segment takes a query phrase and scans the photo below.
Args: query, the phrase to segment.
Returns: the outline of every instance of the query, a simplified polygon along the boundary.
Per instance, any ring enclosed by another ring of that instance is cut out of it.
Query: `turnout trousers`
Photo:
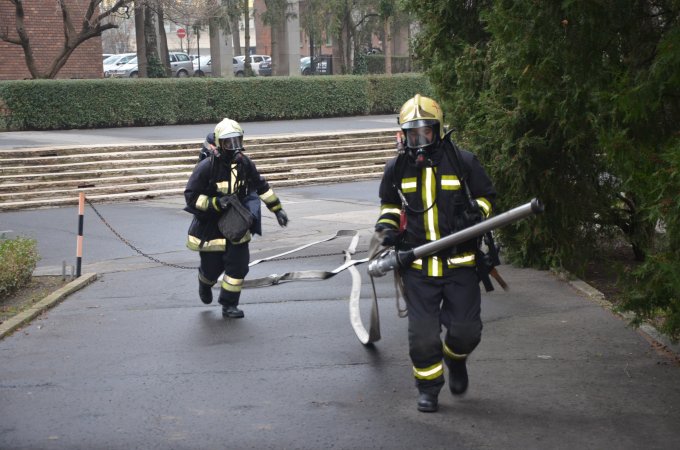
[[[425,275],[419,270],[409,269],[403,270],[401,274],[404,284],[406,301],[408,309],[408,330],[409,352],[412,363],[416,386],[419,391],[437,395],[444,385],[443,360],[463,359],[476,348],[481,340],[482,323],[480,315],[481,311],[481,296],[478,277],[474,268],[465,267],[447,270],[443,277],[433,277]],[[443,344],[441,338],[442,325],[447,329]]]
[[[223,306],[238,306],[242,287],[244,279],[249,270],[249,246],[247,242],[240,244],[227,243],[225,252],[200,252],[199,281],[205,284],[214,285],[217,281],[220,275],[224,272],[221,283],[220,293],[218,302]]]

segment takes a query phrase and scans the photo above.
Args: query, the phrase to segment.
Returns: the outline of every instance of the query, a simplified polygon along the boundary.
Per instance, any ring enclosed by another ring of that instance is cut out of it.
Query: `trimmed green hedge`
[[[216,122],[226,116],[242,121],[313,118],[388,113],[396,112],[403,102],[417,93],[427,95],[433,92],[426,78],[418,73],[400,75],[297,77],[268,77],[228,79],[210,78],[170,79],[29,80],[0,82],[0,130],[36,130],[163,125]]]
[[[408,73],[414,70],[414,61],[409,56],[391,56],[392,70],[392,74]],[[367,55],[365,56],[367,72],[371,74],[385,74],[385,55]]]

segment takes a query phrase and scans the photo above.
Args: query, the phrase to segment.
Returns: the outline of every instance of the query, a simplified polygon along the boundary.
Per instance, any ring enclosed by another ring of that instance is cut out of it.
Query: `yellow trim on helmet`
[[[444,136],[443,125],[443,113],[441,108],[437,102],[430,98],[416,94],[414,97],[405,102],[401,108],[399,115],[399,123],[402,129],[431,125],[435,122],[439,125],[440,137]]]

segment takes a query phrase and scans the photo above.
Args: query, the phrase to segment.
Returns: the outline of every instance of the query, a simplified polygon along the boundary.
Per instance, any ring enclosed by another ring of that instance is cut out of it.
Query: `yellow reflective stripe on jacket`
[[[200,245],[202,240],[194,236],[189,235],[187,239],[187,243],[186,245],[190,250],[211,252],[212,251],[225,251],[227,241],[223,238],[214,239],[209,241],[204,241],[202,248]]]
[[[264,202],[268,209],[273,212],[276,212],[282,209],[282,206],[279,199],[272,189],[270,189],[261,195],[259,195],[260,199]]]
[[[438,223],[438,208],[436,204],[433,205],[436,197],[436,181],[435,172],[431,167],[427,167],[422,170],[422,176],[423,180],[421,196],[422,195],[423,208],[429,208],[427,212],[423,215],[424,219],[425,238],[429,241],[439,240],[440,234]]]
[[[437,256],[432,256],[427,258],[428,262],[427,275],[434,277],[439,277],[443,276],[443,262],[441,258]]]
[[[413,367],[414,376],[419,379],[426,380],[431,380],[439,377],[443,375],[443,365],[441,361],[431,366],[426,368],[421,368]]]
[[[461,187],[459,179],[456,175],[443,175],[441,180],[442,190],[459,190]]]
[[[230,189],[229,193],[235,193],[236,191],[237,179],[238,172],[236,163],[232,163],[231,167],[230,178]]]
[[[237,166],[234,162],[231,166],[230,175],[230,179],[224,181],[216,182],[217,192],[224,194],[229,194],[234,193],[236,189],[237,174]]]
[[[209,207],[210,198],[206,195],[199,195],[195,203],[196,210],[197,209],[201,211],[207,211]]]
[[[398,222],[394,220],[383,218],[385,219],[379,219],[377,223],[382,223],[390,225],[394,228],[396,229],[399,228],[399,222]]]
[[[416,192],[417,188],[417,180],[416,176],[411,178],[403,178],[401,182],[401,188],[403,193],[411,193]]]
[[[443,347],[443,351],[445,355],[452,359],[457,360],[462,360],[466,359],[467,355],[468,354],[458,354],[454,352],[444,343]]]
[[[417,269],[422,269],[422,259],[418,258],[420,259],[417,259],[411,263],[411,267]]]
[[[475,265],[475,252],[467,252],[448,258],[447,262],[449,268],[464,267],[469,267]]]
[[[399,228],[399,224],[401,212],[401,208],[400,205],[388,203],[384,203],[386,204],[381,205],[380,217],[377,223],[387,224],[396,229]]]
[[[490,203],[486,198],[482,197],[476,199],[477,202],[485,217],[488,218],[491,213],[492,208]]]
[[[264,193],[260,195],[259,194],[260,199],[266,203],[274,202],[277,198],[273,190],[271,189],[270,189]]]
[[[224,275],[221,285],[222,288],[230,292],[241,292],[244,280],[230,277],[226,275]]]
[[[216,183],[217,189],[217,191],[223,194],[229,194],[230,189],[229,186],[229,181],[221,181],[223,182],[218,182]]]

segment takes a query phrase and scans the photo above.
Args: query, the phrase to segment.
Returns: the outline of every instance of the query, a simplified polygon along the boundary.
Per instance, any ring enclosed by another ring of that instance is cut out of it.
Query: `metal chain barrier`
[[[142,256],[156,263],[169,267],[181,269],[197,270],[198,266],[192,267],[179,265],[165,262],[145,253],[139,249],[131,243],[121,235],[107,222],[101,214],[90,201],[87,197],[85,200],[106,227],[122,242],[127,246]]]
[[[112,227],[86,196],[85,200],[102,222],[120,241],[140,255],[160,265],[178,269],[191,270],[197,270],[199,266],[185,266],[162,261],[142,251],[126,239]],[[283,256],[303,249],[319,243],[327,241],[339,236],[336,235],[330,238],[304,245],[304,246],[273,256],[256,260],[250,263],[249,266],[252,266],[261,262],[275,260],[280,261],[330,256],[342,256],[344,252],[325,253],[303,256],[291,256],[285,257]],[[360,250],[356,253],[364,253],[369,250]]]

